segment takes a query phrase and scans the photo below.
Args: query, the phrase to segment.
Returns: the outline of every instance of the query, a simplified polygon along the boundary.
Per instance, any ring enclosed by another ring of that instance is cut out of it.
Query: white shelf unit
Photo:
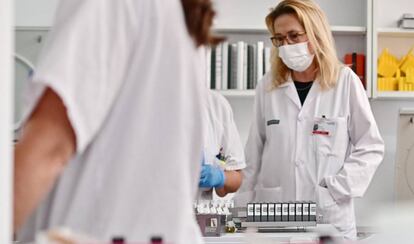
[[[218,33],[233,33],[258,34],[268,34],[268,30],[266,27],[252,26],[246,26],[244,27],[235,28],[233,27],[218,27],[214,28],[214,31]],[[367,28],[363,26],[332,26],[331,29],[334,35],[337,34],[342,34],[361,35],[365,35],[367,32]]]
[[[409,99],[414,99],[414,92],[398,91],[377,91],[377,98],[390,99],[396,100]]]
[[[367,85],[366,89],[368,97],[372,97],[372,30],[373,0],[346,0],[348,1],[334,0],[329,1],[323,0],[315,0],[326,14],[328,18],[336,43],[339,59],[343,60],[345,54],[355,52],[365,54],[366,58],[365,72]],[[229,0],[225,1],[213,0],[217,9],[217,20],[214,28],[217,33],[231,35],[233,40],[246,38],[250,41],[252,36],[257,36],[261,35],[266,42],[269,37],[268,31],[264,23],[265,16],[269,13],[269,9],[276,6],[280,0],[267,0],[255,1],[254,4],[249,0]],[[237,10],[234,6],[238,6]]]
[[[228,98],[254,98],[255,94],[255,90],[215,90],[224,96]]]
[[[414,37],[414,29],[410,29],[392,28],[378,28],[377,31],[378,36],[398,37]]]
[[[372,12],[373,0],[364,0],[363,3],[366,13],[364,11],[365,21],[364,25],[331,25],[331,29],[336,42],[339,60],[343,60],[345,54],[355,52],[360,53],[364,53],[366,58],[365,70],[366,84],[366,92],[368,97],[372,98],[372,18]],[[230,42],[235,42],[239,40],[250,42],[254,42],[260,40],[265,42],[265,46],[271,46],[269,39],[270,35],[265,25],[255,25],[239,24],[231,26],[232,25],[217,24],[214,28],[215,34],[226,36]],[[245,93],[235,92],[228,92],[224,91],[222,94],[229,98],[236,97],[249,97]]]
[[[359,40],[364,39],[364,45],[370,48],[365,48],[366,62],[367,95],[369,97],[371,97],[371,73],[370,69],[371,65],[371,53],[370,55],[371,39],[369,34],[369,28],[362,26],[332,26],[331,29],[333,34],[335,38],[340,39],[338,42],[344,43],[349,42],[349,39],[344,39],[344,41],[341,41],[341,38],[349,36],[350,40]],[[254,26],[236,27],[238,28],[230,27],[226,27],[223,26],[219,27],[215,27],[214,32],[219,35],[223,35],[229,38],[230,41],[243,40],[244,38],[249,41],[262,39],[260,40],[264,41],[267,45],[267,46],[271,45],[269,39],[269,35],[268,31],[266,27]],[[237,97],[247,97],[254,96],[254,93],[249,91],[231,90],[227,90],[223,91],[219,91],[228,98]],[[347,51],[338,52],[340,60],[342,58],[341,55]],[[362,49],[359,46],[358,49]]]
[[[377,86],[378,58],[386,47],[390,50],[390,53],[400,58],[408,53],[409,49],[414,48],[414,30],[398,28],[397,23],[403,14],[409,10],[414,9],[414,1],[410,0],[399,0],[398,5],[387,0],[374,0],[373,13],[374,11],[373,20],[373,65],[372,74],[373,80],[372,84],[373,88],[373,98],[399,100],[403,99],[408,100],[414,100],[414,91],[410,92],[404,91],[378,91]]]

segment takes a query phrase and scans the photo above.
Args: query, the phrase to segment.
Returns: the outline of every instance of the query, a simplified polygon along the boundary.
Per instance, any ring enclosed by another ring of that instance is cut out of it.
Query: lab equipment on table
[[[229,209],[234,208],[234,203],[232,200],[222,199],[215,199],[213,200],[200,200],[194,204],[194,209],[196,214],[196,218],[203,236],[219,236],[227,230],[228,228],[229,232],[235,232],[236,228],[234,224],[230,223],[230,217],[232,214]]]
[[[334,244],[345,243],[349,244],[354,242],[344,242],[343,236],[333,225],[327,224],[319,224],[316,226],[307,228],[306,231],[299,231],[292,229],[286,229],[282,231],[268,232],[259,232],[254,228],[249,228],[245,230],[239,231],[236,233],[226,233],[218,237],[204,237],[204,243],[209,244],[221,244],[225,243],[240,244],[274,244],[278,243],[315,244],[327,244],[329,243]],[[333,242],[325,242],[329,240]]]
[[[241,227],[256,227],[260,229],[266,229],[291,227],[298,228],[312,226],[316,226],[317,222],[316,202],[286,202],[278,203],[248,203],[246,209],[247,213],[246,221],[241,222]]]

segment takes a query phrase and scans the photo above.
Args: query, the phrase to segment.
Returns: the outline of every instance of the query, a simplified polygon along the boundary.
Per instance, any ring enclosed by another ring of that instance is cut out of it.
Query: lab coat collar
[[[303,105],[303,107],[301,103],[296,88],[292,79],[290,75],[288,79],[285,83],[284,83],[279,86],[281,88],[286,88],[285,93],[288,97],[297,107],[301,112],[299,113],[303,113],[305,109],[306,111],[310,105],[315,98],[319,96],[321,89],[319,82],[316,79],[309,92]]]

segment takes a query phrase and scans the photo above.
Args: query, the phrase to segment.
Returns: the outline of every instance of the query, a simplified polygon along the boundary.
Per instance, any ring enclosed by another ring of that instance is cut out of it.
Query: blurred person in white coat
[[[246,167],[243,147],[236,125],[234,121],[232,108],[226,99],[218,92],[206,89],[207,94],[204,109],[205,122],[204,143],[202,165],[199,184],[200,189],[197,200],[209,200],[213,199],[213,188],[218,197],[225,197],[227,194],[236,192],[239,188],[242,182],[242,174],[241,170]]]
[[[338,60],[331,31],[326,16],[317,4],[310,0],[283,0],[266,16],[266,22],[274,48],[271,60],[272,69],[257,86],[253,121],[245,150],[247,167],[244,172],[244,179],[240,192],[237,197],[237,203],[243,205],[248,202],[315,201],[318,206],[318,213],[323,216],[323,222],[331,223],[341,231],[347,239],[356,239],[356,228],[353,198],[363,196],[383,158],[384,144],[378,129],[365,91],[359,78],[350,68],[346,67]]]
[[[58,8],[55,23],[50,33],[28,88],[25,127],[15,150],[14,226],[20,241],[32,241],[38,231],[64,226],[104,241],[116,236],[124,236],[127,240],[145,242],[153,235],[161,235],[168,243],[201,243],[201,236],[192,211],[192,204],[198,189],[200,167],[199,163],[203,140],[200,136],[204,123],[200,112],[205,96],[197,50],[198,46],[216,43],[215,38],[210,35],[211,19],[214,14],[209,0],[143,0],[139,1],[85,0],[62,0]]]

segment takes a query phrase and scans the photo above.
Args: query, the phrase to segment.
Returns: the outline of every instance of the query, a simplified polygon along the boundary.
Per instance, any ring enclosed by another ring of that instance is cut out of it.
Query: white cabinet
[[[398,2],[386,0],[374,0],[373,31],[373,97],[376,98],[388,98],[399,99],[414,98],[414,86],[412,91],[387,91],[379,85],[378,74],[378,59],[385,48],[388,48],[390,53],[400,59],[407,54],[410,48],[414,48],[414,30],[400,29],[397,23],[404,13],[414,13],[414,1],[410,0],[399,0]],[[394,89],[398,89],[396,86]]]

